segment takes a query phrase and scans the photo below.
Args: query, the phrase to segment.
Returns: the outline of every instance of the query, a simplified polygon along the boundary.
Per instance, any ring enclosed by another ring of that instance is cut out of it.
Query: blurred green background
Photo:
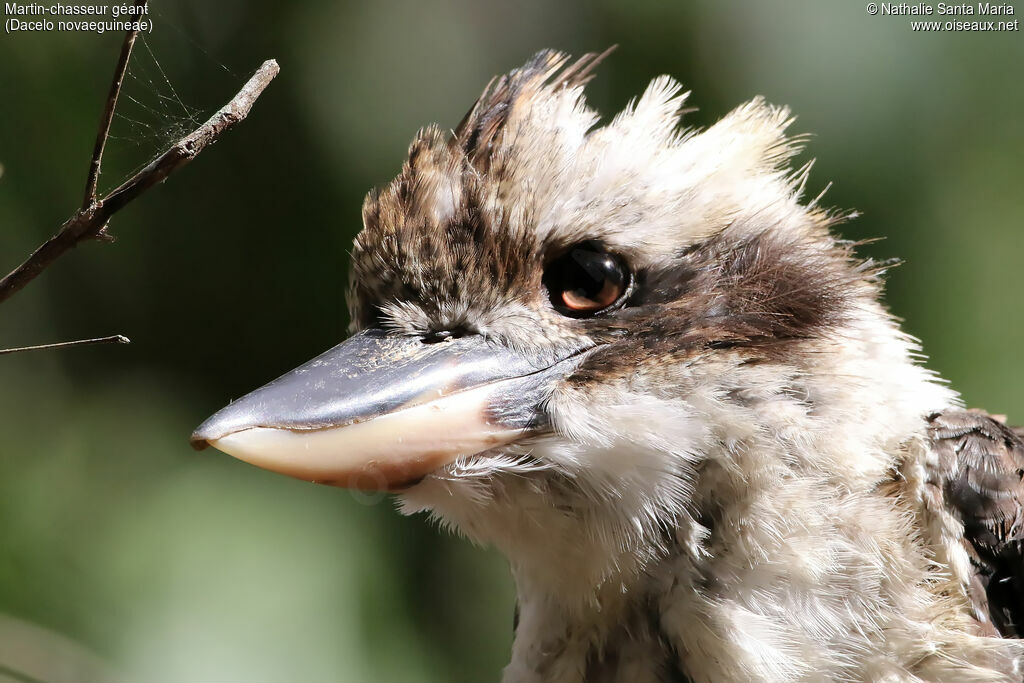
[[[496,681],[510,647],[513,593],[502,558],[436,531],[424,519],[399,517],[388,500],[371,501],[260,471],[214,452],[194,453],[186,442],[191,429],[219,406],[338,342],[344,336],[346,261],[364,193],[396,173],[414,130],[430,121],[453,127],[488,80],[548,46],[577,53],[620,44],[590,87],[590,100],[607,118],[660,73],[672,74],[693,90],[690,125],[706,125],[756,93],[792,107],[799,117],[793,131],[814,134],[805,158],[818,157],[808,194],[836,181],[824,202],[864,213],[840,229],[848,239],[887,238],[863,251],[906,261],[889,276],[888,303],[923,342],[931,365],[963,392],[966,402],[1024,421],[1022,342],[1024,171],[1024,42],[1020,33],[913,33],[907,17],[868,16],[862,3],[758,2],[386,0],[372,2],[244,0],[152,0],[153,31],[136,49],[100,185],[107,189],[225,102],[264,58],[277,57],[283,69],[244,123],[169,180],[115,217],[113,245],[90,243],[75,250],[0,309],[0,347],[123,333],[133,345],[0,356],[0,610],[14,634],[0,644],[0,665],[30,659],[31,623],[80,643],[128,681]],[[54,230],[78,205],[100,110],[121,39],[119,35],[21,33],[0,35],[0,269],[8,270]],[[89,680],[46,654],[30,664],[43,681]]]

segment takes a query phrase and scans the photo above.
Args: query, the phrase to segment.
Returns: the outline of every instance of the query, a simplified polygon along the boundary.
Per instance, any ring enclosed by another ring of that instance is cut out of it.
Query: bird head
[[[877,388],[863,367],[887,368],[885,381],[919,386],[922,374],[906,362],[910,347],[878,302],[878,266],[854,258],[851,247],[828,232],[838,216],[800,199],[810,166],[788,168],[800,142],[786,135],[790,112],[755,98],[703,131],[679,127],[688,93],[663,76],[604,127],[585,102],[582,89],[602,56],[587,55],[576,61],[548,50],[490,84],[454,132],[428,127],[415,136],[400,174],[389,186],[368,195],[352,253],[350,290],[351,338],[312,361],[232,404],[205,422],[192,437],[251,463],[302,479],[361,489],[396,491],[406,511],[426,510],[477,541],[497,544],[522,570],[550,583],[577,557],[572,580],[600,582],[620,572],[640,570],[651,557],[680,541],[696,549],[707,528],[712,498],[754,483],[755,473],[741,458],[760,449],[778,461],[797,455],[777,444],[844,439],[844,424],[883,414],[872,437],[880,445],[906,433],[907,415],[879,405]],[[889,465],[869,447],[853,459],[821,449],[819,470],[867,480]]]

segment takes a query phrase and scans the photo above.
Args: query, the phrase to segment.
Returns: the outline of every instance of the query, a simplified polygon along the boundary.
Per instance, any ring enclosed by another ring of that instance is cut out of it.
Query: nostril
[[[421,342],[427,344],[432,344],[442,342],[450,338],[455,339],[462,338],[470,333],[465,328],[459,327],[451,330],[434,330],[424,334],[421,338]]]
[[[446,340],[455,336],[450,330],[438,330],[436,331],[432,331],[426,334],[421,337],[421,342],[425,344],[435,344]]]

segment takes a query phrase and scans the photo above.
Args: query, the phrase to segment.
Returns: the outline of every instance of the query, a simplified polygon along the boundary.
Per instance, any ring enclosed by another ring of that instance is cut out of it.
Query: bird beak
[[[510,443],[545,426],[542,405],[556,382],[573,371],[583,357],[578,353],[550,357],[514,351],[476,335],[430,343],[373,329],[359,333],[318,357],[225,407],[200,425],[190,439],[197,450],[210,445],[241,460],[292,477],[363,490],[400,490],[458,458]]]

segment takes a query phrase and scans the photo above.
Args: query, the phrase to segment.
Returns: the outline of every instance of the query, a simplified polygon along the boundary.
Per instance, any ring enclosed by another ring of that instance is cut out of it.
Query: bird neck
[[[912,361],[914,346],[880,310],[868,308],[860,327],[775,362],[748,363],[742,354],[721,354],[717,371],[678,395],[659,386],[638,386],[637,378],[552,398],[550,412],[560,438],[530,445],[532,457],[547,467],[471,479],[428,479],[404,498],[406,512],[427,509],[475,541],[496,546],[509,560],[517,589],[520,616],[507,683],[543,681],[600,681],[607,670],[611,680],[668,681],[666,662],[679,662],[692,680],[791,680],[817,671],[830,678],[850,678],[883,643],[895,650],[884,655],[894,667],[931,657],[937,642],[922,636],[921,625],[951,619],[952,602],[928,592],[929,556],[908,528],[916,493],[901,497],[886,489],[901,464],[922,462],[927,456],[924,415],[956,403],[957,397]],[[624,668],[639,660],[651,663],[643,672]]]
[[[663,571],[636,577],[627,585],[610,581],[591,593],[588,603],[569,602],[544,590],[536,590],[529,581],[517,575],[517,600],[515,636],[511,661],[505,671],[503,680],[507,683],[546,683],[551,681],[589,683],[629,681],[633,683],[674,681],[679,683],[689,680],[682,671],[677,649],[662,624],[662,596],[669,586],[664,583],[669,574]]]
[[[614,410],[564,410],[563,414],[584,415],[607,430],[607,439],[575,457],[596,469],[615,457],[650,475],[615,490],[615,495],[568,495],[582,483],[530,485],[526,478],[514,485],[508,508],[500,511],[501,531],[489,537],[509,557],[519,596],[520,620],[506,682],[602,680],[594,666],[620,671],[608,680],[669,680],[665,662],[682,662],[689,677],[699,680],[791,679],[819,670],[843,678],[867,652],[880,648],[879,623],[888,631],[892,662],[921,661],[935,644],[922,637],[919,625],[953,618],[950,603],[926,591],[929,558],[906,528],[908,516],[914,514],[915,492],[895,497],[889,488],[899,465],[926,459],[924,415],[956,403],[955,395],[912,361],[913,345],[881,315],[852,333],[846,348],[812,357],[813,368],[732,365],[721,372],[732,384],[661,401],[661,412],[647,405],[639,419],[622,412],[637,400],[607,402]],[[623,674],[625,662],[648,661],[651,668]],[[645,465],[659,460],[684,463],[680,467],[656,470]],[[674,491],[678,496],[642,496],[657,491]],[[554,447],[541,456],[556,459],[561,451]],[[586,434],[585,428],[574,424],[572,434]]]

